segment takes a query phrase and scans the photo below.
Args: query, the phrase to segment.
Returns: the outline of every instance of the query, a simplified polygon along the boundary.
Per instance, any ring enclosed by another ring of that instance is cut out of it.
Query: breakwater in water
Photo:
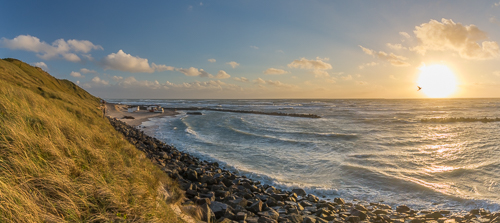
[[[500,222],[500,212],[493,213],[483,209],[474,209],[467,213],[456,213],[445,210],[414,210],[403,204],[393,208],[386,204],[378,202],[358,201],[349,203],[338,197],[331,200],[322,200],[312,194],[307,194],[302,188],[295,188],[288,191],[275,188],[271,185],[266,185],[220,167],[218,163],[201,160],[189,154],[177,150],[174,146],[168,145],[155,138],[148,136],[141,131],[115,119],[110,119],[111,124],[126,137],[129,142],[145,153],[148,158],[171,177],[177,179],[182,188],[186,191],[186,204],[199,205],[205,214],[202,220],[209,222],[217,221],[222,222],[242,221],[251,222],[354,222],[366,221],[371,222],[424,222],[428,221],[447,222]]]
[[[173,108],[167,108],[170,109],[180,110],[193,111],[199,111],[203,110],[210,111],[231,112],[236,113],[257,114],[267,115],[278,116],[302,117],[305,118],[321,118],[321,116],[314,114],[293,113],[272,112],[266,111],[244,110],[240,110],[224,109],[220,108],[220,109],[216,108],[200,107],[189,107],[185,108],[179,107],[180,108],[175,107]]]

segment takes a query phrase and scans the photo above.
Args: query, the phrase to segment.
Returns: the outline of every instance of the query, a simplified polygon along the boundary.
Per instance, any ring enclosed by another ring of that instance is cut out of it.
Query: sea
[[[500,99],[338,99],[332,100],[314,99],[244,100],[159,100],[115,99],[110,102],[134,105],[160,105],[166,108],[186,108],[190,107],[294,114],[314,114],[322,118],[297,117],[205,110],[200,110],[203,115],[193,115],[183,110],[178,110],[179,114],[174,117],[155,118],[143,123],[141,127],[157,126],[154,135],[159,139],[204,160],[217,162],[226,169],[281,189],[301,188],[325,200],[340,197],[348,201],[381,202],[395,207],[404,204],[419,210],[446,210],[461,212],[482,208],[493,212],[500,210],[500,117]]]

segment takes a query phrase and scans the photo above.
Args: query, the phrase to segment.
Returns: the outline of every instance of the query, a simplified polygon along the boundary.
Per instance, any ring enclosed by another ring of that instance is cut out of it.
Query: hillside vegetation
[[[70,81],[57,79],[40,69],[14,59],[2,59],[0,63],[0,222],[90,222],[94,221],[161,222],[178,222],[177,216],[170,210],[169,203],[177,203],[182,196],[179,192],[167,197],[168,191],[179,191],[176,184],[146,158],[143,153],[127,142],[120,133],[116,132],[107,119],[102,117],[99,100]]]

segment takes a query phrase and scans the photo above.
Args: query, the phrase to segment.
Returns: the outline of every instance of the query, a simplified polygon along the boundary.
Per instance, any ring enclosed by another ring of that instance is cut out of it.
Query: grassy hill
[[[0,63],[0,222],[91,222],[96,221],[179,222],[176,215],[169,209],[169,203],[177,202],[182,196],[174,182],[148,160],[143,154],[125,140],[122,135],[116,132],[107,119],[103,118],[98,99],[69,81],[56,79],[41,69],[14,59],[2,59]],[[170,199],[165,198],[165,190],[171,193]]]

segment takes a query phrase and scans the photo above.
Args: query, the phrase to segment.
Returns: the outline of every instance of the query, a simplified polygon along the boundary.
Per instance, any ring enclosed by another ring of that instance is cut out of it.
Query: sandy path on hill
[[[173,110],[164,109],[164,113],[155,113],[144,110],[140,110],[135,112],[128,112],[128,105],[110,103],[106,103],[106,116],[113,118],[119,119],[119,120],[124,122],[131,126],[136,127],[140,125],[144,122],[149,120],[151,118],[158,118],[168,116],[174,116],[179,113]],[[123,116],[131,116],[135,119],[124,119]]]

